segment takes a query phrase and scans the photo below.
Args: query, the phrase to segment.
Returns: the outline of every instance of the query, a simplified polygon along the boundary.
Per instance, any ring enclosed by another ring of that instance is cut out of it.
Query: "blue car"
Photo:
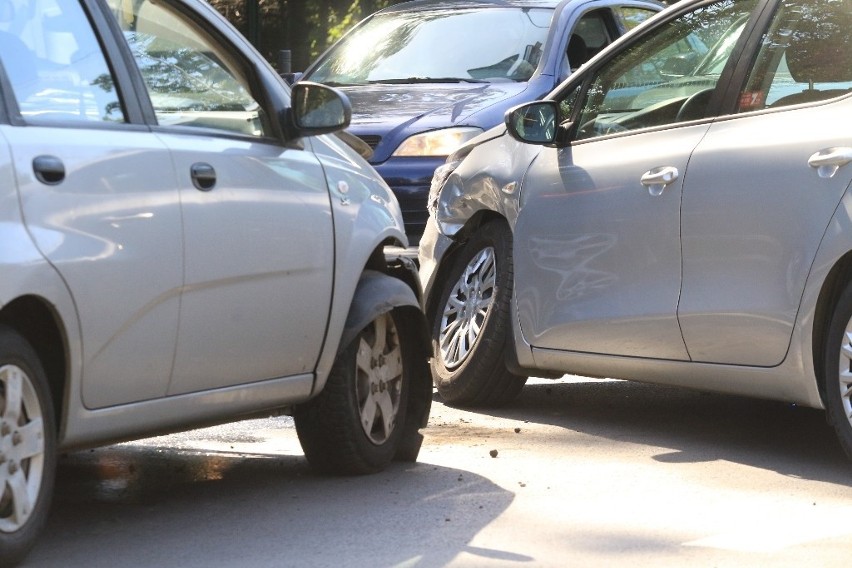
[[[307,69],[301,79],[339,87],[350,98],[353,114],[349,132],[370,147],[365,149],[371,163],[395,193],[402,208],[405,229],[411,245],[418,244],[428,218],[426,203],[433,172],[456,147],[502,122],[505,112],[515,105],[542,98],[583,63],[626,32],[662,9],[663,5],[651,0],[415,0],[384,9],[363,20]]]

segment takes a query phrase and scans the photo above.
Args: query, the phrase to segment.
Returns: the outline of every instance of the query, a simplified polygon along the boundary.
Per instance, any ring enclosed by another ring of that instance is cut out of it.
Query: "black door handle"
[[[216,172],[212,165],[200,162],[192,165],[191,168],[191,176],[194,186],[199,190],[204,191],[208,191],[212,190],[216,183]]]
[[[34,158],[32,164],[33,170],[36,177],[39,181],[47,185],[56,185],[61,183],[65,178],[65,170],[63,162],[58,157],[47,155],[42,155]]]

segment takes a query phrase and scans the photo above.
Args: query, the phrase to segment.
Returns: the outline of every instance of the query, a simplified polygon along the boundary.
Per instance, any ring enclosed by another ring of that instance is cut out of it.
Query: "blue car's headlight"
[[[437,157],[448,156],[461,145],[483,132],[481,129],[473,127],[452,127],[423,133],[411,136],[401,143],[392,155],[398,157]]]

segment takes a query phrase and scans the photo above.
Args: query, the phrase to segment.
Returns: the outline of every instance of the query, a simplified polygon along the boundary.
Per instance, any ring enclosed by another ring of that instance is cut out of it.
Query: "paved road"
[[[312,475],[305,462],[289,418],[264,419],[71,454],[61,460],[56,500],[47,531],[25,565],[29,567],[368,567],[475,567],[652,566],[657,567],[842,566],[852,552],[852,465],[843,457],[821,412],[776,403],[616,381],[593,381],[567,377],[555,382],[534,380],[510,409],[472,414],[435,403],[426,441],[418,464],[397,464],[384,473],[360,478],[329,478]]]

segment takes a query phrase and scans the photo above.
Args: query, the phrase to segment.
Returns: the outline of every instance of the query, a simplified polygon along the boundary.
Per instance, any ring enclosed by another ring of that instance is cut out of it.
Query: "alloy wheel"
[[[31,377],[20,367],[12,363],[0,367],[0,531],[7,533],[15,532],[25,525],[35,507],[44,474],[45,444],[42,410]]]
[[[477,253],[468,264],[450,292],[442,316],[439,335],[440,356],[446,368],[454,369],[460,366],[469,356],[481,332],[484,322],[493,302],[496,277],[496,269],[495,252],[493,247],[486,247]]]

